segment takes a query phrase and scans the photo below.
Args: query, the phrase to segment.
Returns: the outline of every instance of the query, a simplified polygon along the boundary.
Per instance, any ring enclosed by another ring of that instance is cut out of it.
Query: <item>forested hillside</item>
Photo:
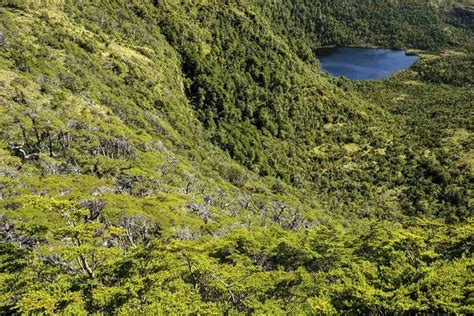
[[[426,312],[473,313],[473,221],[472,217],[474,72],[472,4],[468,1],[363,0],[298,0],[20,1],[0,1],[0,313],[7,314],[302,314],[310,315]],[[315,52],[319,47],[342,45],[409,49],[422,57],[414,66],[385,81],[351,81],[322,73]]]

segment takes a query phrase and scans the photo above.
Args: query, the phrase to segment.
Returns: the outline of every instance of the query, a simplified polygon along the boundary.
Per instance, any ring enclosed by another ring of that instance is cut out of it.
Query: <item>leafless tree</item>
[[[39,152],[30,152],[28,148],[25,146],[25,142],[22,143],[18,145],[11,144],[10,143],[9,148],[13,153],[14,155],[19,157],[23,160],[37,160],[39,156]]]
[[[210,207],[212,203],[212,196],[207,194],[204,198],[204,202],[202,203],[189,203],[187,206],[191,211],[192,212],[202,219],[203,219],[206,224],[207,224],[211,214]]]
[[[146,247],[152,239],[156,238],[161,235],[161,229],[157,223],[151,219],[144,216],[138,215],[134,215],[136,216],[128,217],[122,216],[119,220],[118,226],[121,227],[125,230],[126,234],[120,242],[123,248],[135,247],[141,245]]]
[[[79,205],[80,207],[88,210],[89,214],[85,217],[85,221],[88,222],[92,222],[98,220],[102,213],[106,205],[107,204],[103,201],[97,200],[82,200]]]
[[[0,30],[0,47],[5,47],[7,43],[7,41],[6,37],[5,32],[4,30]]]
[[[28,249],[30,250],[34,248],[39,242],[39,241],[36,237],[24,234],[19,231],[16,226],[14,222],[10,221],[4,214],[0,214],[0,242],[7,243],[14,243],[18,245],[22,248]]]

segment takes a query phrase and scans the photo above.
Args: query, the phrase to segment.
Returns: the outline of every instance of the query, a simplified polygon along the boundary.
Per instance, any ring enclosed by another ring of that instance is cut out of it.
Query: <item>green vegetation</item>
[[[472,297],[474,220],[472,214],[474,69],[472,11],[469,1],[356,1],[256,0],[64,1],[8,1],[0,3],[0,314],[134,314],[342,314],[422,312],[473,313],[474,305]],[[410,69],[382,82],[354,82],[321,74],[314,50],[331,45],[382,46],[414,49],[422,58]]]

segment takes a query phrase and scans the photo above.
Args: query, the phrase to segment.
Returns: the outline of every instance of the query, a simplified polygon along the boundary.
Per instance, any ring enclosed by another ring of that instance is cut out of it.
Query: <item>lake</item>
[[[381,80],[386,79],[397,72],[408,68],[420,57],[413,55],[407,55],[405,51],[388,49],[355,48],[343,47],[327,48],[318,50],[316,54],[320,61],[322,71],[326,72],[333,76],[343,76],[352,80]]]

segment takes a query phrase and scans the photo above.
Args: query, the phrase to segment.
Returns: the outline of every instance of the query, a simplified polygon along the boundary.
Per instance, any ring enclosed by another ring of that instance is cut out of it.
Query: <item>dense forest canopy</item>
[[[25,1],[9,0],[0,2],[0,314],[165,314],[319,314],[472,313],[474,309],[472,294],[474,220],[472,215],[474,74],[473,1],[393,0],[291,0]],[[385,81],[351,81],[322,73],[315,52],[319,47],[344,46],[403,48],[422,57],[414,66]]]

